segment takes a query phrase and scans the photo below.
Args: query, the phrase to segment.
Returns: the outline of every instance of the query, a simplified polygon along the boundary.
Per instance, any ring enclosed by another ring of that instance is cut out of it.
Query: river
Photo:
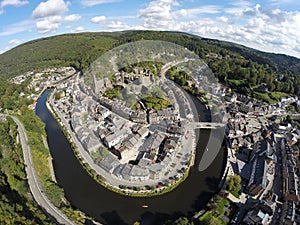
[[[218,155],[211,165],[203,172],[198,172],[198,167],[203,151],[205,151],[210,132],[209,130],[201,130],[197,150],[195,166],[191,168],[189,176],[181,185],[171,192],[161,196],[146,198],[138,198],[122,196],[104,188],[92,179],[89,175],[82,167],[75,156],[69,143],[56,121],[48,110],[46,106],[47,97],[49,92],[45,91],[39,99],[36,108],[36,114],[46,123],[46,129],[50,151],[53,158],[54,165],[54,169],[58,184],[64,189],[66,197],[71,205],[81,210],[99,222],[110,225],[122,225],[131,224],[135,221],[141,221],[142,225],[162,224],[165,220],[181,216],[186,216],[193,215],[195,211],[199,211],[207,202],[218,189],[218,185],[222,176],[225,164],[226,154],[224,151],[219,151]],[[205,120],[204,107],[200,104],[196,104],[200,112],[200,119]],[[148,205],[148,208],[142,208],[141,205]]]

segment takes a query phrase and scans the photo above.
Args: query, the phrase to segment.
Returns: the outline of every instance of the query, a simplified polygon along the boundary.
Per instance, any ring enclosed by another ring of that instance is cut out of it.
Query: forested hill
[[[241,92],[248,94],[255,94],[252,90],[262,83],[266,83],[270,91],[283,92],[300,95],[300,59],[282,54],[276,54],[266,53],[233,43],[204,38],[189,34],[177,32],[145,31],[123,31],[125,32],[103,33],[105,32],[94,33],[68,34],[40,39],[23,44],[5,53],[0,56],[0,76],[3,78],[10,78],[28,71],[32,71],[55,66],[73,66],[84,71],[87,66],[103,53],[108,50],[124,43],[140,40],[162,40],[172,42],[184,46],[198,54],[210,67],[219,79],[223,83]]]

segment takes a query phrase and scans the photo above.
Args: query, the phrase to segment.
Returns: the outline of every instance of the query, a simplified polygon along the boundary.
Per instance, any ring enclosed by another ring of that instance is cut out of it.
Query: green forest
[[[233,43],[204,38],[184,33],[174,32],[146,31],[123,31],[125,32],[103,33],[105,32],[93,33],[67,34],[35,40],[21,45],[1,55],[0,56],[0,76],[4,78],[10,78],[28,71],[34,71],[50,67],[61,66],[72,66],[84,72],[86,68],[102,54],[112,48],[123,44],[140,40],[161,40],[171,42],[182,46],[194,52],[207,63],[215,74],[219,81],[237,91],[257,98],[261,98],[267,100],[275,98],[270,94],[267,96],[262,95],[254,90],[261,84],[265,82],[270,92],[277,92],[277,96],[283,93],[300,95],[300,60],[294,57],[278,54],[266,53],[239,45]]]

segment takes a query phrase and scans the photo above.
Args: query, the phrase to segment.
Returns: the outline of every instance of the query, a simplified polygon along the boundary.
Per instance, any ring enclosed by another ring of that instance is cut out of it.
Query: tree
[[[229,177],[227,181],[228,187],[229,192],[238,192],[241,188],[241,177],[238,175],[233,175]]]
[[[181,217],[179,218],[174,221],[168,221],[164,224],[167,225],[194,225],[194,224],[193,222],[189,222],[188,218],[184,217]]]
[[[207,217],[209,218],[205,219],[201,222],[199,223],[202,225],[222,225],[222,224],[216,217],[210,216],[212,217]]]

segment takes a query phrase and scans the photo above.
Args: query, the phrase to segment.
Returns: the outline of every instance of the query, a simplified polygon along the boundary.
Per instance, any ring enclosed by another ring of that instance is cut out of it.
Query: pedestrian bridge
[[[225,126],[226,125],[222,123],[206,122],[194,122],[190,124],[193,128],[194,129],[214,129],[221,128]]]

